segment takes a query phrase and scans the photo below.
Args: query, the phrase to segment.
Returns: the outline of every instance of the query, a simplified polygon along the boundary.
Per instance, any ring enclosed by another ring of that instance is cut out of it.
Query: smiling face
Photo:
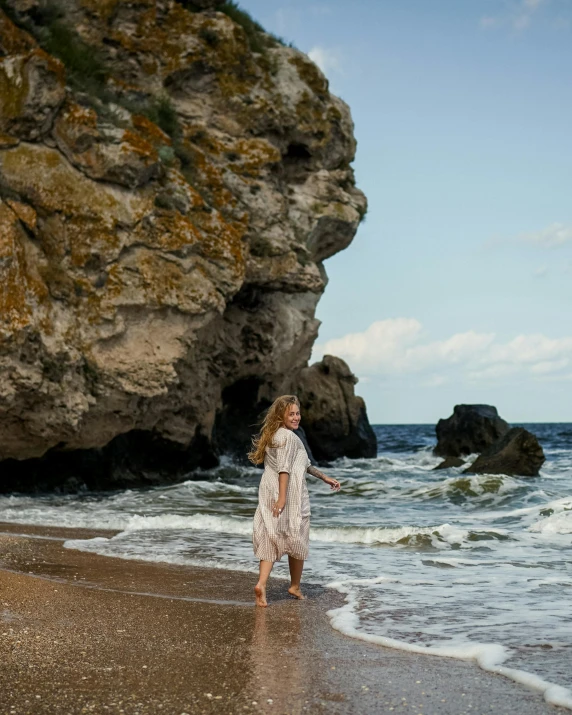
[[[299,407],[295,404],[291,404],[286,407],[284,418],[284,425],[287,429],[294,430],[298,428],[301,418],[300,411]]]

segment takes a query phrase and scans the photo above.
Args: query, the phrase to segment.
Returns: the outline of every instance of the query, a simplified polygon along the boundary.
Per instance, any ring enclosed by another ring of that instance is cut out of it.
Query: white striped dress
[[[309,549],[310,505],[305,475],[310,462],[303,443],[292,430],[282,427],[276,431],[273,440],[275,447],[267,448],[264,463],[264,469],[259,488],[259,503],[254,517],[253,538],[254,554],[261,560],[278,562],[284,553],[303,560],[307,558]],[[279,472],[287,472],[289,476],[285,509],[279,517],[273,516],[272,510],[273,504],[277,501],[279,492]]]

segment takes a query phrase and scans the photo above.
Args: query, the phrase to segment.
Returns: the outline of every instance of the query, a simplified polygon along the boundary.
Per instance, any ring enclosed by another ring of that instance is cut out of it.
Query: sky
[[[328,77],[331,90],[351,107],[358,147],[354,166],[357,184],[369,198],[369,211],[351,246],[324,263],[330,280],[316,313],[322,323],[312,359],[331,353],[343,357],[360,380],[355,391],[365,398],[371,423],[430,423],[450,415],[455,403],[492,403],[509,423],[572,421],[572,0],[319,0],[242,0],[241,6],[268,29],[310,55]]]

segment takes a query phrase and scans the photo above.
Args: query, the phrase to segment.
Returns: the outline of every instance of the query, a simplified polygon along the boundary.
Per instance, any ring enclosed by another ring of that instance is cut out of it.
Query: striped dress
[[[264,469],[259,488],[259,503],[254,517],[253,538],[254,554],[261,560],[274,562],[279,561],[284,553],[303,560],[307,558],[309,549],[310,505],[305,473],[310,463],[304,445],[291,429],[280,427],[275,434],[272,442],[277,447],[267,448],[264,463]],[[289,475],[285,509],[279,517],[272,516],[272,505],[277,501],[279,492],[279,481],[278,474],[286,471]]]

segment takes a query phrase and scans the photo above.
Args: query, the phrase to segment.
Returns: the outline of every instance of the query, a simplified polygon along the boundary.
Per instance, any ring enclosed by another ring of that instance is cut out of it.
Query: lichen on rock
[[[54,118],[64,98],[63,69],[61,63],[38,48],[36,48],[25,54],[0,57],[0,96],[2,100],[0,107],[0,130],[28,139],[38,139],[49,131]]]
[[[140,186],[159,176],[161,169],[158,151],[149,141],[131,127],[117,126],[100,120],[96,111],[89,107],[84,107],[72,101],[68,101],[59,113],[53,129],[53,135],[60,150],[69,161],[91,178],[117,184],[131,188]]]
[[[62,482],[80,465],[99,465],[83,475],[90,487],[117,484],[132,455],[139,466],[143,435],[171,456],[167,471],[185,473],[192,465],[213,463],[216,453],[229,448],[225,436],[239,407],[255,417],[277,393],[296,388],[299,372],[306,367],[319,326],[314,310],[327,281],[322,261],[350,244],[367,204],[355,183],[351,166],[356,146],[348,105],[330,94],[325,76],[304,54],[259,32],[260,46],[212,0],[195,2],[192,13],[176,1],[72,0],[61,5],[57,22],[83,47],[91,48],[102,68],[96,83],[77,89],[78,67],[67,67],[39,46],[49,34],[24,0],[4,0],[21,28],[0,11],[0,190],[0,267],[3,302],[0,355],[0,459],[12,459],[2,488],[24,487],[42,464],[58,463]],[[118,444],[124,456],[117,467]]]

